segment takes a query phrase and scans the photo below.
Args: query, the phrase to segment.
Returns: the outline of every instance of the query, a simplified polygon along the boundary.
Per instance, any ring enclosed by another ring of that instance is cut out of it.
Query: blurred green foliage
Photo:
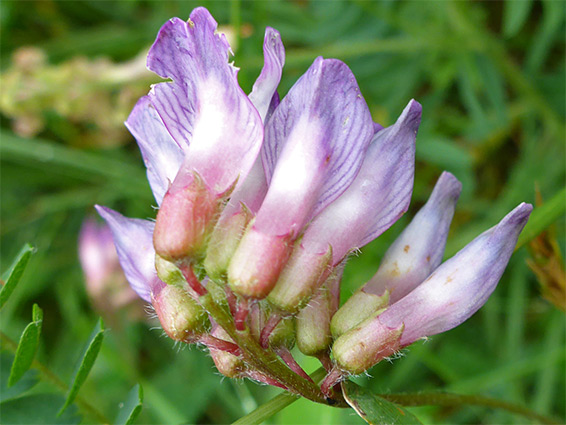
[[[98,317],[90,306],[76,254],[77,236],[82,222],[96,203],[112,206],[130,217],[154,217],[150,206],[154,204],[137,147],[119,124],[135,101],[157,78],[123,64],[133,64],[152,42],[160,26],[171,16],[186,18],[196,5],[206,6],[221,25],[230,26],[241,86],[248,92],[262,65],[263,30],[268,25],[279,29],[288,54],[280,91],[283,95],[318,55],[342,59],[352,68],[376,121],[391,125],[411,97],[423,104],[423,118],[417,141],[416,181],[411,211],[391,229],[350,261],[343,283],[344,298],[373,274],[385,249],[427,197],[442,169],[453,172],[464,184],[446,253],[452,254],[522,201],[534,202],[536,185],[545,201],[565,187],[565,1],[450,2],[416,1],[154,1],[4,1],[0,3],[2,95],[1,110],[1,270],[5,271],[23,244],[29,242],[37,248],[23,279],[0,314],[2,332],[16,342],[28,322],[33,302],[44,310],[43,329],[37,359],[69,383],[81,349]],[[358,378],[356,382],[380,392],[445,389],[466,394],[482,394],[522,404],[565,421],[564,314],[542,297],[537,279],[525,263],[530,254],[523,248],[516,252],[496,292],[481,311],[459,328],[409,348],[403,358],[380,364],[370,371],[374,379]],[[226,423],[237,419],[278,392],[252,383],[223,379],[214,372],[210,358],[201,349],[174,347],[150,319],[137,323],[118,313],[120,323],[107,331],[97,362],[79,394],[107,418],[115,418],[132,387],[140,382],[144,391],[144,408],[136,423]],[[411,409],[424,423],[519,423],[520,418],[504,412],[477,407],[452,408],[428,407]],[[269,423],[362,423],[351,411],[328,408],[301,399],[271,419]],[[30,408],[33,396],[46,405],[61,398],[47,413],[53,415],[63,399],[59,391],[42,382],[25,398],[12,398],[5,407],[10,415]],[[563,279],[564,214],[548,235]],[[16,62],[25,46],[33,46],[43,59],[37,62]],[[15,124],[22,118],[42,123],[28,134]],[[2,342],[2,374],[7,380],[9,346]],[[19,69],[29,80],[7,78]],[[77,412],[69,409],[61,419],[72,421]],[[87,72],[102,61],[104,72]],[[311,359],[304,359],[310,371],[319,366]],[[31,369],[18,386],[30,383]],[[73,115],[81,106],[86,113]]]

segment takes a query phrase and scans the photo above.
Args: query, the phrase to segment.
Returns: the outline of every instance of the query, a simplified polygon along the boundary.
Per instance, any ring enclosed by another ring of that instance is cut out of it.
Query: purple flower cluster
[[[155,222],[127,218],[108,208],[97,206],[99,213],[109,224],[126,277],[139,296],[154,306],[165,330],[173,339],[207,345],[219,369],[228,376],[242,376],[285,387],[277,378],[248,366],[246,350],[235,342],[200,300],[208,295],[212,283],[223,286],[232,321],[238,332],[249,332],[263,348],[275,351],[292,370],[304,376],[287,352],[295,342],[304,353],[319,357],[330,372],[323,388],[326,392],[344,375],[361,373],[385,357],[421,338],[445,331],[463,322],[483,305],[498,283],[532,207],[523,203],[445,263],[441,264],[448,231],[461,187],[454,175],[443,173],[427,203],[388,250],[376,275],[338,310],[339,289],[343,266],[349,253],[365,245],[387,230],[408,208],[413,187],[415,141],[421,117],[421,105],[412,99],[392,126],[385,128],[373,122],[367,105],[349,68],[340,60],[318,57],[282,100],[277,91],[286,55],[278,31],[267,27],[264,43],[264,66],[249,95],[244,94],[237,81],[237,69],[229,61],[230,47],[206,8],[196,8],[187,22],[173,18],[162,27],[148,55],[148,68],[171,82],[158,83],[137,104],[125,124],[138,142],[146,166],[148,179],[159,208]]]

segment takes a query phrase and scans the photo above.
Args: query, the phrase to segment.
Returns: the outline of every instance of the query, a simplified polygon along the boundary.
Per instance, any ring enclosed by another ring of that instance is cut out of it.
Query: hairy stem
[[[199,299],[201,304],[221,327],[227,332],[234,341],[241,349],[245,361],[254,368],[263,374],[280,382],[291,391],[308,399],[319,403],[328,404],[328,400],[321,392],[319,387],[315,384],[296,374],[280,361],[273,351],[263,349],[251,335],[248,329],[242,331],[238,331],[235,326],[233,318],[230,315],[226,300],[224,291],[217,283],[210,281],[207,286],[209,293]]]

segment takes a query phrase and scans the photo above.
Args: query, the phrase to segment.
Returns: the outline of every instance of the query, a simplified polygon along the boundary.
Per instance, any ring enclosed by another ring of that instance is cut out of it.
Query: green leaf
[[[521,233],[516,246],[515,250],[519,249],[522,246],[533,239],[562,216],[566,210],[566,204],[563,199],[566,199],[566,188],[562,188],[554,197],[549,200],[544,202],[541,206],[534,209],[527,224]]]
[[[12,365],[8,382],[9,387],[15,384],[24,374],[30,367],[35,356],[39,342],[43,318],[43,311],[34,303],[32,316],[33,321],[26,326],[21,336]]]
[[[93,366],[101,347],[104,335],[104,326],[102,320],[100,318],[90,336],[89,341],[84,351],[84,353],[76,371],[72,384],[70,388],[65,402],[59,413],[60,414],[73,402]]]
[[[342,383],[343,394],[346,401],[367,423],[378,425],[389,424],[410,425],[421,423],[414,415],[402,407],[396,404],[376,395],[354,383],[350,381],[346,381]]]
[[[508,0],[504,2],[503,27],[503,32],[506,37],[511,37],[516,35],[522,28],[529,14],[533,1],[531,0]]]
[[[7,300],[19,282],[31,256],[35,252],[35,248],[28,244],[26,244],[21,250],[7,273],[7,278],[5,279],[5,283],[0,290],[0,308],[4,305]]]
[[[117,425],[128,425],[132,424],[137,417],[141,412],[143,403],[143,389],[138,383],[129,393],[126,402],[121,405],[119,413],[114,423]]]
[[[76,407],[74,406],[62,415],[58,415],[57,411],[57,407],[63,400],[63,396],[56,394],[35,394],[30,396],[26,396],[6,401],[0,404],[0,422],[6,424],[80,424],[81,418],[77,411]]]
[[[27,391],[35,386],[39,381],[39,371],[30,368],[16,384],[9,388],[8,387],[8,379],[9,377],[7,373],[0,373],[0,403],[12,399],[22,396]],[[0,354],[0,371],[7,371],[11,366],[13,362],[14,356],[6,351],[2,351]]]

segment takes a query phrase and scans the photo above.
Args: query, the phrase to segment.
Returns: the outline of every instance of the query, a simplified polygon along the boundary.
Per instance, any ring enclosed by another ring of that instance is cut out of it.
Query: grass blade
[[[0,308],[2,308],[19,282],[31,256],[35,252],[35,248],[28,244],[26,244],[21,250],[7,273],[7,277],[0,291]]]
[[[76,372],[72,385],[71,385],[65,402],[59,413],[60,414],[73,402],[93,366],[101,347],[104,335],[104,326],[102,320],[100,318],[91,334],[90,338]]]

